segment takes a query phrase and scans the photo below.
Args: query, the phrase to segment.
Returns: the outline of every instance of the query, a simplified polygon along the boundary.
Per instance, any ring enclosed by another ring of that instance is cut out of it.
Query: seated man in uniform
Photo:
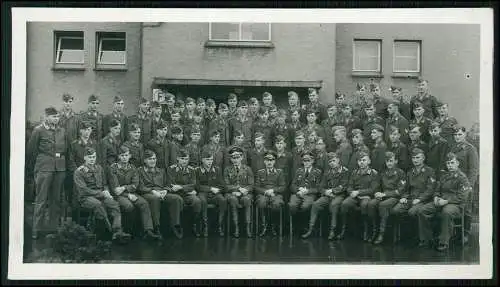
[[[208,237],[208,225],[207,204],[212,203],[216,203],[218,214],[218,232],[221,237],[225,235],[222,227],[224,218],[227,208],[227,202],[223,192],[223,186],[222,171],[221,166],[214,165],[214,155],[207,150],[202,152],[201,159],[202,163],[200,167],[196,168],[196,175],[197,190],[199,191],[198,195],[201,201],[202,216],[203,224],[203,236]]]
[[[242,148],[235,146],[230,149],[229,154],[231,158],[232,164],[231,166],[225,168],[224,173],[225,191],[226,189],[227,198],[231,211],[233,222],[235,229],[233,236],[238,238],[239,236],[238,206],[243,205],[245,212],[245,218],[247,237],[252,237],[251,224],[251,217],[254,182],[254,176],[250,167],[242,162],[242,156],[243,152]]]
[[[342,202],[341,209],[341,213],[344,220],[343,221],[341,232],[338,237],[340,239],[344,238],[347,222],[347,214],[357,206],[359,206],[363,220],[363,240],[367,242],[370,237],[368,233],[368,204],[375,193],[379,192],[380,185],[379,181],[380,181],[378,172],[370,167],[370,156],[366,153],[360,152],[358,160],[358,168],[352,172],[348,185],[347,192],[349,196]]]
[[[180,240],[183,236],[183,231],[180,222],[180,216],[183,206],[183,201],[182,197],[174,193],[167,183],[167,178],[165,170],[156,166],[157,158],[155,153],[149,149],[144,152],[144,167],[138,168],[139,176],[139,185],[137,189],[139,194],[148,202],[150,207],[154,228],[158,230],[160,229],[160,219],[161,203],[166,201],[169,213],[170,225],[175,236]]]
[[[130,157],[130,149],[124,145],[119,148],[118,156],[120,160],[110,166],[110,173],[109,184],[111,191],[115,194],[114,198],[119,204],[122,210],[128,214],[132,214],[136,207],[139,209],[143,225],[145,238],[150,239],[157,240],[161,238],[161,236],[158,229],[154,230],[152,220],[151,213],[148,202],[141,196],[137,194],[137,189],[139,182],[139,176],[136,168],[129,163]]]
[[[464,204],[469,196],[471,189],[467,176],[459,169],[459,161],[456,155],[452,153],[448,153],[446,160],[447,171],[442,173],[432,201],[424,205],[418,215],[419,219],[420,242],[418,246],[428,246],[432,238],[432,225],[430,220],[439,215],[440,221],[439,243],[436,250],[443,251],[448,249],[450,239],[452,231],[451,221],[461,215],[461,208],[465,208]]]
[[[335,232],[337,224],[337,215],[341,204],[345,197],[349,175],[347,168],[341,165],[339,154],[332,152],[328,153],[329,167],[323,174],[320,186],[321,193],[321,197],[313,203],[310,217],[308,233],[303,234],[301,238],[308,238],[312,233],[318,214],[328,206],[331,214],[331,219],[330,232],[328,238],[329,240],[333,240],[336,236]]]
[[[104,220],[108,231],[113,232],[112,239],[121,241],[130,239],[130,234],[125,233],[122,229],[120,208],[118,202],[115,201],[108,188],[105,174],[103,168],[98,164],[96,164],[96,152],[94,148],[88,147],[85,149],[84,164],[77,168],[74,174],[74,183],[79,199],[80,206],[85,209],[90,210],[95,218],[100,220]],[[112,224],[109,220],[108,213],[112,216]]]
[[[275,169],[276,155],[275,151],[266,151],[264,155],[264,162],[265,168],[257,171],[255,183],[255,190],[257,194],[257,201],[261,223],[261,231],[259,236],[265,236],[267,229],[267,221],[266,214],[270,207],[273,215],[270,219],[271,225],[271,232],[273,236],[276,236],[276,218],[284,204],[283,195],[286,186],[285,179],[286,178],[284,172],[280,169]]]
[[[195,189],[196,185],[196,178],[195,169],[189,165],[189,154],[185,149],[181,149],[177,158],[177,163],[167,168],[167,180],[171,185],[172,191],[182,196],[184,201],[185,206],[191,207],[193,212],[192,231],[195,236],[199,237],[200,235],[198,227],[201,220],[201,201]]]
[[[322,174],[322,171],[313,167],[314,158],[312,154],[306,151],[302,155],[302,159],[303,167],[299,168],[295,173],[290,187],[291,195],[289,203],[290,212],[292,216],[296,215],[298,211],[309,214],[312,205],[317,198]]]

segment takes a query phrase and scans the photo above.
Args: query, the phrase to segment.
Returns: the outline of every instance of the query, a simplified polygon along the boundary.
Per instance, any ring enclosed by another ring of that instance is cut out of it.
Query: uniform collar
[[[114,112],[112,114],[114,118],[121,118],[123,116],[123,112],[112,111]]]
[[[87,113],[88,115],[92,116],[97,117],[98,113],[97,111],[92,111],[88,110]]]
[[[46,122],[43,123],[44,128],[48,130],[53,130],[51,131],[55,130],[56,126],[55,128],[55,125],[50,125]]]
[[[86,145],[91,144],[93,143],[90,137],[88,138],[86,142],[84,142],[84,141],[81,137],[78,139],[78,143],[81,145]]]
[[[212,165],[210,168],[206,169],[203,165],[201,166],[200,167],[201,172],[204,173],[212,171],[213,173],[215,170],[215,168],[213,164]]]
[[[269,174],[276,173],[276,169],[274,167],[270,169],[265,168],[267,169],[265,169],[267,174]]]
[[[73,116],[74,115],[74,111],[72,109],[66,110],[63,109],[62,112],[62,116],[66,118],[69,118]]]
[[[92,165],[84,164],[85,167],[90,171],[95,171],[96,169],[96,164]]]
[[[364,169],[358,169],[358,174],[363,175],[367,174],[371,174],[371,169],[368,167]]]
[[[425,165],[421,165],[423,166],[419,168],[416,167],[413,167],[413,172],[414,174],[418,174],[422,173],[425,169]]]
[[[117,163],[118,168],[121,169],[127,169],[131,167],[131,164],[129,162],[125,164],[124,164],[119,161]]]

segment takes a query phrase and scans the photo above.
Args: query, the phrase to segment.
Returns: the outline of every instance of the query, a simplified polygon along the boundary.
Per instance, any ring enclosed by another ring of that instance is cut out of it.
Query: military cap
[[[136,123],[135,122],[130,124],[129,124],[127,128],[128,130],[128,132],[134,132],[140,130],[140,126]]]
[[[241,148],[237,146],[233,146],[229,151],[230,156],[233,157],[238,156],[236,155],[241,155],[243,154],[243,150]]]
[[[185,104],[185,102],[181,99],[177,99],[176,101],[176,105],[177,105],[181,106]]]
[[[367,101],[369,102],[366,102],[363,106],[364,109],[375,109],[374,104],[372,101]]]
[[[400,87],[393,86],[391,85],[389,89],[391,92],[400,91],[402,91],[402,88]]]
[[[413,109],[421,108],[425,109],[425,107],[422,102],[418,101],[416,101],[413,106]]]
[[[153,151],[149,149],[146,149],[144,152],[144,159],[148,159],[154,156],[156,156],[156,153]]]
[[[212,137],[218,135],[222,134],[221,133],[218,129],[214,129],[210,131],[209,136]]]
[[[423,154],[425,155],[424,151],[423,150],[418,148],[414,148],[414,150],[413,148],[411,152],[412,156],[414,156],[419,154]]]
[[[364,84],[356,83],[356,90],[359,91],[362,89],[366,89],[366,86]]]
[[[85,129],[92,128],[92,126],[90,122],[86,121],[81,121],[79,125],[79,129],[81,130]]]
[[[196,127],[192,129],[191,128],[190,134],[201,134],[201,132],[200,128]]]
[[[413,131],[411,130],[418,129],[420,132],[420,128],[422,128],[417,124],[410,124],[409,127],[409,131]]]
[[[144,104],[150,102],[148,100],[143,97],[141,97],[139,101],[139,104]]]
[[[213,154],[207,150],[203,150],[201,154],[201,158],[205,159],[208,158],[212,158],[213,156]]]
[[[264,137],[264,133],[260,132],[255,132],[254,137],[255,139]]]
[[[212,99],[210,98],[206,100],[206,105],[209,106],[216,106],[215,101]]]
[[[229,93],[228,98],[229,99],[237,99],[237,95],[234,93]]]
[[[270,150],[270,151],[265,152],[264,157],[264,159],[271,160],[275,160],[276,158],[276,153],[274,151]]]
[[[372,128],[372,130],[376,130],[382,132],[382,133],[384,132],[384,128],[383,126],[379,124],[375,124]]]
[[[110,124],[109,122],[110,127],[115,127],[119,125],[120,125],[120,121],[119,121],[116,119],[111,119]]]
[[[318,116],[318,112],[314,109],[312,108],[310,108],[305,111],[305,115],[313,114],[317,116]]]
[[[303,160],[304,161],[309,160],[313,160],[313,156],[311,152],[307,151],[306,151],[302,153],[301,156]]]
[[[196,104],[205,103],[205,99],[204,99],[200,97],[198,98],[197,98],[196,102],[198,103]]]
[[[181,149],[178,154],[177,157],[178,158],[185,158],[189,157],[189,152],[187,150],[183,149]]]
[[[418,81],[419,85],[421,83],[427,83],[428,81],[420,77],[419,79],[418,77]]]
[[[467,132],[465,127],[463,126],[456,126],[454,127],[453,128],[453,134],[456,134],[461,132],[465,133]]]
[[[439,100],[436,104],[436,108],[437,106],[438,108],[444,106],[448,107],[447,106],[449,105],[445,102],[439,102]]]
[[[122,100],[124,99],[120,96],[116,95],[113,99],[113,103],[120,102],[124,101]]]
[[[152,108],[160,108],[161,106],[159,102],[157,101],[153,101],[151,105]]]
[[[394,125],[390,125],[389,128],[390,133],[396,132],[400,133],[400,131],[398,127]]]
[[[334,159],[338,159],[339,157],[337,153],[335,152],[328,152],[327,157],[328,155],[328,160],[330,161]]]
[[[314,88],[308,88],[308,94],[311,94],[316,92],[318,91]]]
[[[282,135],[277,135],[275,138],[275,142],[283,142],[285,141],[285,137]]]
[[[337,99],[343,96],[345,97],[345,95],[339,92],[336,92],[335,95],[335,99]]]
[[[49,107],[45,109],[45,114],[46,116],[57,115],[58,113],[58,111],[53,107]]]
[[[391,151],[387,151],[386,153],[385,151],[385,159],[387,160],[392,158],[396,159],[396,157],[395,153]]]
[[[74,100],[74,97],[71,95],[67,93],[66,93],[62,95],[62,98],[64,102],[68,102],[70,100]]]
[[[165,129],[163,128],[168,127],[167,123],[163,120],[160,120],[159,124],[156,126],[156,129],[158,130]]]
[[[258,103],[259,102],[257,98],[253,97],[252,97],[248,100],[251,104],[256,103]]]
[[[362,137],[363,133],[361,129],[353,129],[351,132],[352,136],[359,135],[361,135]]]
[[[227,104],[223,103],[220,103],[219,105],[219,109],[228,109],[228,108]]]
[[[392,105],[398,107],[399,109],[400,105],[399,101],[398,101],[394,99],[390,101],[388,105]]]
[[[433,129],[437,127],[437,128],[441,128],[441,124],[440,123],[436,121],[432,121],[429,126],[430,126],[431,129]]]
[[[299,132],[298,130],[295,134],[295,138],[300,137],[305,137],[305,136],[304,132],[299,130]]]
[[[262,95],[262,97],[271,96],[273,95],[271,93],[266,91],[266,93],[265,91]]]
[[[446,161],[451,161],[457,159],[458,159],[456,154],[452,152],[450,152],[446,154]]]
[[[270,103],[269,110],[277,110],[278,109],[276,105],[272,103],[271,105]]]
[[[175,95],[171,93],[167,93],[169,92],[165,93],[165,99],[174,98],[175,100]]]
[[[172,128],[172,134],[179,134],[183,132],[182,128],[178,126],[176,126]]]
[[[338,131],[344,132],[345,134],[346,130],[345,126],[340,125],[336,125],[332,127],[332,132],[334,132],[334,133]]]
[[[248,106],[246,101],[243,100],[243,101],[238,102],[237,108],[238,107],[247,107]]]
[[[195,103],[195,100],[193,98],[189,97],[187,98],[186,98],[185,102],[186,104],[191,103]]]
[[[360,151],[362,152],[359,152],[358,156],[358,160],[363,158],[364,157],[370,157],[369,153],[365,151]]]
[[[130,152],[130,150],[127,146],[123,145],[121,145],[118,150],[118,155],[120,155]]]
[[[88,103],[90,103],[95,101],[99,101],[99,98],[95,95],[91,94],[93,95],[90,95],[88,99]]]
[[[92,147],[86,147],[84,153],[85,156],[92,155],[96,153],[96,150]]]

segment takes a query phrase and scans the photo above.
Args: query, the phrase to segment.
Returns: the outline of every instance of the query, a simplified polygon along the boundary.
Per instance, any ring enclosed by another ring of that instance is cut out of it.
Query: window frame
[[[399,39],[395,39],[393,42],[393,60],[392,58],[393,66],[393,73],[396,74],[420,74],[422,70],[422,63],[421,59],[422,55],[422,41],[420,40],[413,40]],[[416,43],[418,51],[417,52],[417,70],[406,70],[408,71],[400,70],[396,70],[396,43],[399,43]]]
[[[212,36],[212,24],[215,23],[220,24],[224,24],[237,23],[235,22],[209,22],[209,37],[208,41],[211,42],[233,42],[240,43],[238,42],[245,43],[243,42],[258,43],[268,43],[272,42],[272,28],[271,30],[272,23],[264,22],[237,22],[238,24],[238,29],[239,27],[238,33],[239,39],[236,40],[232,39],[213,39]],[[268,26],[268,40],[264,40],[242,39],[242,24],[267,24]]]
[[[127,36],[126,32],[118,31],[97,31],[96,34],[96,69],[107,67],[114,69],[111,67],[116,67],[121,68],[126,67],[128,63],[128,53]],[[120,63],[112,62],[102,62],[100,61],[102,50],[102,40],[124,40],[124,51],[112,51],[115,52],[124,52],[124,62]],[[123,34],[123,38],[115,37],[110,37],[110,33]]]
[[[54,43],[53,50],[53,70],[62,69],[71,69],[80,70],[84,69],[86,58],[85,51],[85,35],[84,31],[70,30],[53,30],[53,39]],[[67,62],[58,60],[61,51],[81,51],[82,55],[82,62]],[[61,49],[62,39],[81,39],[83,46],[81,50],[77,49]],[[77,33],[82,35],[81,37],[77,36],[71,35],[72,33],[76,34]]]
[[[373,39],[355,38],[354,40],[353,38],[352,51],[352,72],[355,73],[366,73],[381,74],[382,72],[382,40],[380,39]],[[368,42],[377,43],[378,53],[378,61],[377,70],[362,70],[356,69],[356,42]]]

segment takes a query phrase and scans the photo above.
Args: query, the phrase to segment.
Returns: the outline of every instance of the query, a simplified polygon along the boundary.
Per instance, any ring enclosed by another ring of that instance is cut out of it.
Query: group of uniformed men
[[[392,100],[382,97],[378,83],[358,84],[353,103],[347,103],[344,94],[336,93],[336,103],[326,106],[319,102],[317,89],[308,89],[308,103],[301,106],[297,92],[289,91],[287,109],[278,109],[270,93],[264,93],[261,100],[238,101],[237,94],[229,94],[227,103],[219,103],[217,114],[215,100],[186,98],[185,102],[169,93],[160,93],[158,102],[141,99],[137,114],[127,117],[124,113],[124,100],[118,96],[114,97],[112,113],[103,116],[98,110],[99,98],[92,94],[88,99],[88,110],[77,114],[72,110],[73,96],[63,94],[63,108],[59,111],[52,107],[45,109],[45,120],[33,130],[27,148],[27,165],[34,169],[36,194],[33,224],[33,238],[37,239],[42,232],[53,232],[71,209],[88,209],[98,219],[103,220],[115,240],[131,238],[122,228],[121,215],[139,208],[145,236],[150,239],[161,239],[160,216],[162,204],[168,211],[170,229],[177,238],[182,238],[181,211],[190,207],[194,236],[208,236],[207,207],[212,202],[217,208],[217,232],[222,236],[229,230],[223,224],[227,209],[232,222],[233,236],[239,237],[239,208],[243,209],[247,237],[252,237],[252,209],[255,204],[259,211],[258,235],[263,236],[269,231],[276,236],[277,218],[287,202],[292,219],[304,214],[310,218],[301,235],[305,239],[313,233],[319,213],[328,208],[331,219],[328,240],[343,239],[351,210],[359,209],[362,217],[363,239],[378,245],[383,241],[389,215],[400,218],[404,215],[419,222],[419,246],[428,246],[434,241],[430,221],[438,214],[441,222],[437,250],[445,250],[449,244],[452,220],[460,215],[463,207],[466,211],[466,232],[470,231],[470,210],[467,203],[478,176],[478,150],[466,140],[467,133],[448,112],[448,104],[440,102],[429,93],[427,80],[419,80],[418,94],[409,98],[397,87],[391,86]]]

